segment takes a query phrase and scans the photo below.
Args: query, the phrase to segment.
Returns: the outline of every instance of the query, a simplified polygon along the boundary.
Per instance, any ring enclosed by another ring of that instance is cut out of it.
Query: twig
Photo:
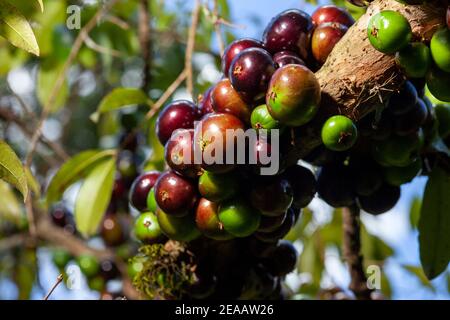
[[[194,10],[193,8],[191,25],[189,29],[187,46],[186,50],[185,61],[185,69],[187,73],[187,79],[186,77],[187,86],[187,90],[193,99],[194,98],[193,87],[193,79],[192,58],[195,47],[195,40],[196,32],[198,24],[200,8],[200,0],[196,0]]]
[[[151,39],[150,20],[149,7],[148,0],[141,0],[139,4],[139,22],[138,35],[142,54],[142,58],[144,62],[143,75],[143,80],[142,89],[147,92],[150,88],[151,78],[151,68],[152,64],[151,49]]]
[[[342,209],[343,221],[343,251],[344,257],[349,266],[350,271],[351,281],[349,288],[353,291],[357,299],[366,300],[370,300],[372,291],[367,286],[367,280],[363,268],[363,258],[360,252],[361,248],[360,233],[360,209],[355,205]]]
[[[51,295],[53,292],[59,285],[63,280],[63,276],[61,273],[57,278],[56,282],[54,284],[50,290],[44,298],[43,300],[48,300]]]
[[[224,43],[221,30],[221,24],[219,21],[219,11],[218,0],[214,0],[213,14],[214,16],[214,26],[217,39],[221,56],[223,55],[225,46]]]
[[[122,57],[123,55],[120,51],[113,49],[109,49],[111,48],[104,47],[96,43],[91,37],[87,36],[84,42],[88,48],[99,53],[104,54],[110,55],[114,57]]]

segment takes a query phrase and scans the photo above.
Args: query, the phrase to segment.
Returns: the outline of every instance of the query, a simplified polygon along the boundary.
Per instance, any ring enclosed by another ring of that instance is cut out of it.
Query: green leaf
[[[1,197],[0,206],[0,220],[6,220],[14,223],[19,225],[22,212],[20,204],[10,185],[0,179],[0,193]]]
[[[450,185],[450,177],[445,171],[438,167],[436,167],[431,174],[426,186],[424,196],[418,227],[419,233],[420,258],[423,269],[426,275],[430,280],[436,277],[446,269],[450,259],[450,199],[449,195]]]
[[[112,156],[115,154],[115,150],[105,150],[101,151],[97,150],[89,150],[78,154],[64,164],[62,166],[52,179],[47,190],[47,203],[48,205],[59,200],[64,192],[70,185],[79,180],[82,179],[90,167],[99,161]]]
[[[96,233],[99,225],[108,206],[110,201],[113,187],[115,171],[115,159],[109,159],[97,164],[88,175],[82,185],[77,197],[75,207],[75,221],[78,229],[84,236],[90,236]]]
[[[63,67],[62,64],[56,67],[50,68],[39,67],[38,76],[37,94],[40,104],[44,107],[48,105],[52,92],[60,72]],[[64,80],[64,83],[61,88],[57,94],[52,107],[51,112],[55,112],[64,106],[69,95],[69,88],[68,84],[66,80]]]
[[[7,39],[10,43],[39,57],[39,47],[32,29],[25,17],[15,7],[5,0],[0,0],[0,35]]]
[[[103,113],[127,107],[134,105],[146,104],[150,105],[152,103],[147,96],[142,90],[134,88],[116,88],[106,96],[102,100],[96,112],[91,115],[91,121],[97,122],[100,115]]]
[[[393,254],[393,249],[384,242],[384,241],[368,232],[364,225],[361,225],[361,241],[362,245],[361,247],[361,251],[366,261],[382,262]]]
[[[42,0],[37,0],[41,10],[41,12],[44,12],[44,5]]]
[[[412,201],[410,209],[410,224],[413,229],[416,229],[418,225],[419,217],[420,219],[420,214],[422,203],[421,199],[419,197],[415,197]]]
[[[422,285],[428,288],[432,289],[432,291],[435,291],[435,289],[424,273],[423,269],[420,267],[408,265],[402,265],[403,268],[412,274],[416,276]]]
[[[9,183],[15,186],[22,194],[25,202],[28,192],[28,187],[24,169],[20,160],[10,146],[3,141],[0,140],[0,178]]]

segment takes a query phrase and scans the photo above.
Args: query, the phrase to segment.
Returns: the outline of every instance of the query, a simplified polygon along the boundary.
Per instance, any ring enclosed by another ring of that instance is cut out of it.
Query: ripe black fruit
[[[355,195],[354,188],[351,177],[351,172],[347,166],[335,164],[323,167],[319,172],[318,177],[318,193],[321,198],[332,207],[340,207],[349,206],[353,204],[355,200]]]
[[[401,192],[400,187],[396,186],[392,186],[387,184],[386,183],[375,192],[368,196],[361,196],[358,198],[361,209],[368,213],[375,215],[381,214],[393,208],[398,201],[400,197]]]

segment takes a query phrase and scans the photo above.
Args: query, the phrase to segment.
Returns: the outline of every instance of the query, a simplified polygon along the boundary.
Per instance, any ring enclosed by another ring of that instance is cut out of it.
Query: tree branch
[[[367,286],[367,281],[364,270],[363,263],[363,258],[360,252],[361,248],[360,235],[360,209],[355,205],[351,207],[342,208],[343,222],[343,251],[344,257],[349,267],[351,282],[349,287],[354,293],[357,299],[367,300],[371,299],[371,291]]]
[[[193,10],[191,19],[191,25],[189,29],[187,46],[186,50],[185,61],[185,69],[187,73],[187,90],[193,99],[194,98],[193,87],[194,87],[193,82],[192,58],[195,47],[195,39],[199,18],[200,7],[201,3],[200,0],[196,0],[194,9]]]
[[[151,53],[152,55],[151,44],[151,39],[150,20],[149,7],[148,0],[140,0],[139,7],[139,18],[138,35],[142,54],[142,58],[144,62],[143,75],[143,82],[142,87],[144,91],[148,91],[150,89],[151,77],[151,70],[152,60]]]

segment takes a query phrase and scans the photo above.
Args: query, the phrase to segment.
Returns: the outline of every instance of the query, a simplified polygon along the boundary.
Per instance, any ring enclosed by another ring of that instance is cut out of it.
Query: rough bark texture
[[[394,55],[386,55],[374,49],[367,38],[367,25],[372,16],[383,10],[394,10],[400,12],[408,19],[413,32],[415,41],[429,41],[436,30],[445,25],[445,11],[449,1],[431,1],[422,5],[405,5],[395,0],[375,0],[368,8],[366,12],[348,31],[335,47],[326,62],[316,74],[322,90],[322,100],[319,113],[311,123],[299,129],[296,135],[295,144],[295,149],[289,157],[288,163],[296,162],[297,159],[308,154],[315,147],[321,144],[320,131],[323,121],[332,115],[343,114],[355,120],[360,119],[388,100],[391,94],[399,89],[404,80],[404,76],[396,64]]]

